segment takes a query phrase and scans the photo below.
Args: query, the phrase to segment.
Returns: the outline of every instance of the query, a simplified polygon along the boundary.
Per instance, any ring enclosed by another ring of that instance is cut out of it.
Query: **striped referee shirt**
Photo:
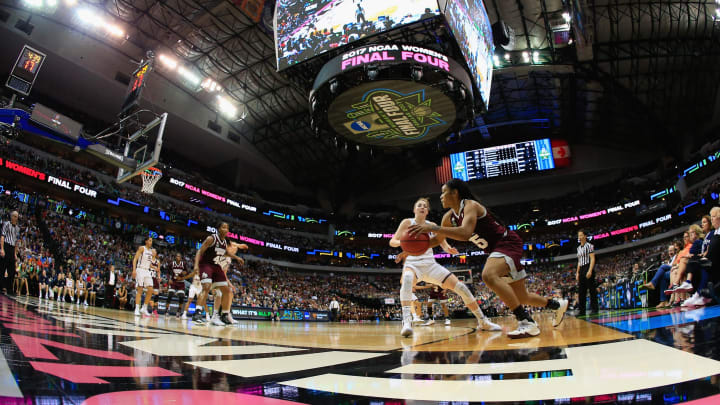
[[[2,235],[4,238],[4,242],[9,245],[15,246],[19,236],[19,225],[13,225],[10,221],[6,221],[3,225],[2,230]]]
[[[587,242],[583,245],[578,245],[577,252],[578,262],[580,266],[590,265],[590,254],[594,252],[594,247],[591,243]]]

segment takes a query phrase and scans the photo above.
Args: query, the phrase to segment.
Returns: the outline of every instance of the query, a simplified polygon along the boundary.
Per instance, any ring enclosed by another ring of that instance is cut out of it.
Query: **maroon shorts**
[[[219,265],[212,264],[199,264],[200,279],[203,284],[207,283],[211,283],[215,286],[227,286],[228,282],[226,274]]]
[[[153,287],[156,291],[160,289],[159,283],[157,278],[154,277],[152,278],[153,282]]]
[[[432,289],[428,292],[428,296],[430,300],[441,301],[447,301],[448,299],[447,295],[445,294],[444,290],[439,290],[441,291],[436,292]]]
[[[523,243],[521,238],[513,231],[508,231],[507,235],[499,241],[495,245],[489,256],[490,257],[504,258],[510,269],[510,277],[515,281],[523,279],[527,276],[521,261],[523,254]]]
[[[170,284],[170,289],[176,291],[180,291],[184,292],[185,288],[185,285],[183,281],[172,281]]]

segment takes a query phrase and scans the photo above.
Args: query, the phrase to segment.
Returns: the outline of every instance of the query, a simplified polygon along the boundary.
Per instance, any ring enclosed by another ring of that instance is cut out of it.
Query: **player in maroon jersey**
[[[171,270],[167,302],[166,311],[166,316],[169,312],[169,309],[173,296],[177,294],[179,301],[179,305],[176,314],[177,318],[181,315],[185,298],[185,285],[186,265],[180,253],[177,253],[171,264]]]
[[[536,336],[540,333],[538,326],[524,308],[523,304],[552,309],[556,312],[553,326],[558,326],[562,321],[568,304],[567,300],[556,300],[528,292],[525,285],[526,274],[520,261],[523,251],[523,242],[517,234],[498,222],[488,210],[476,200],[465,181],[453,179],[442,186],[440,199],[443,207],[450,210],[443,215],[442,226],[426,224],[413,226],[409,229],[412,234],[433,232],[438,235],[461,241],[469,241],[490,254],[482,271],[482,279],[514,313],[518,321],[517,329],[507,334],[511,338],[520,338]],[[438,242],[432,239],[431,245],[437,246]]]
[[[449,314],[448,305],[448,297],[445,290],[441,287],[436,285],[432,285],[428,292],[428,314],[429,320],[422,326],[429,326],[435,323],[434,309],[434,305],[436,302],[440,304],[441,308],[443,311],[445,318],[445,325],[451,325]]]
[[[236,260],[242,265],[245,260],[226,250],[233,243],[226,239],[229,229],[229,225],[223,222],[219,227],[216,234],[208,236],[199,249],[195,257],[194,268],[193,273],[187,277],[193,277],[196,273],[200,275],[203,290],[202,294],[198,297],[195,313],[193,317],[193,322],[202,323],[202,314],[211,286],[220,290],[222,294],[222,313],[220,319],[224,324],[229,325],[233,323],[229,318],[232,297],[227,277],[223,267],[227,267],[232,259]],[[242,244],[237,246],[242,249],[247,249],[247,245]]]

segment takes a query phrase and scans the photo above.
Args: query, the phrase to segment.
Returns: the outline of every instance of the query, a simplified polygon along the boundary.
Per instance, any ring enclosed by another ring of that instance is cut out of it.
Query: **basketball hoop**
[[[151,167],[144,170],[141,174],[142,179],[143,183],[141,191],[148,194],[153,194],[155,185],[159,181],[162,176],[162,172],[159,168]]]

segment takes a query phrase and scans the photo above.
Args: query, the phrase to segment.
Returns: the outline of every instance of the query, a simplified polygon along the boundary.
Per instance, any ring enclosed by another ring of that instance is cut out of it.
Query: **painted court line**
[[[605,318],[595,319],[591,320],[592,322],[602,324],[613,322],[617,322],[626,320],[637,319],[656,316],[669,314],[671,313],[682,312],[682,309],[678,307],[674,308],[664,309],[649,312],[645,313],[635,313],[637,314],[618,316]]]

